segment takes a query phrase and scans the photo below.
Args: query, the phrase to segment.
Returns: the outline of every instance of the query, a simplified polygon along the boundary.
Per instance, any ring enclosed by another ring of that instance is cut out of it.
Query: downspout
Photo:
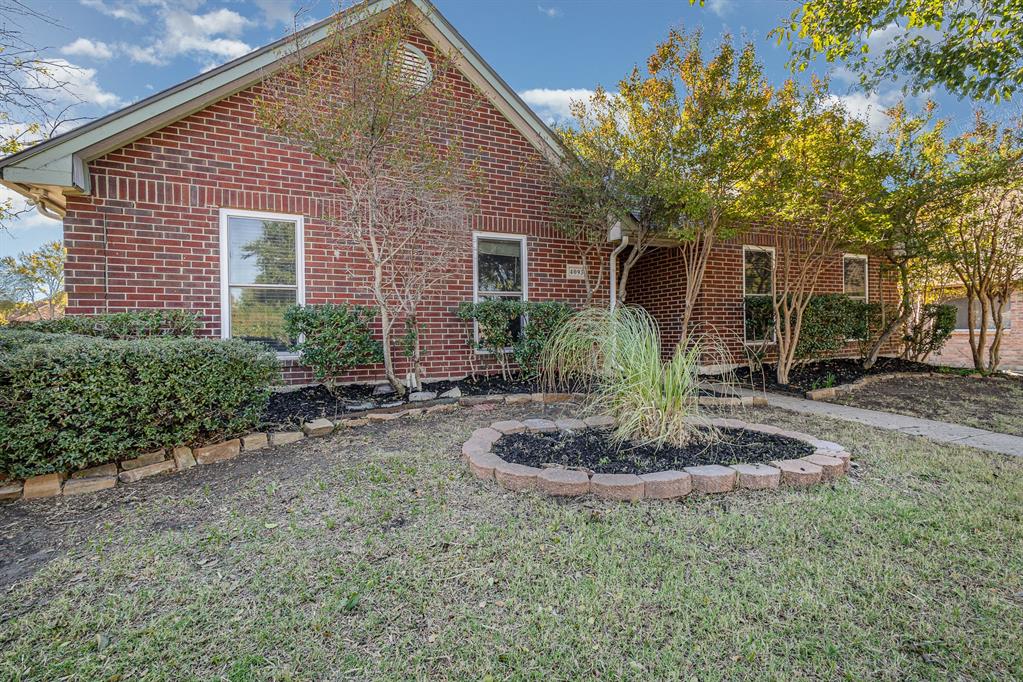
[[[614,310],[617,303],[617,259],[619,255],[628,245],[628,235],[623,235],[618,246],[614,249],[610,255],[610,310]]]

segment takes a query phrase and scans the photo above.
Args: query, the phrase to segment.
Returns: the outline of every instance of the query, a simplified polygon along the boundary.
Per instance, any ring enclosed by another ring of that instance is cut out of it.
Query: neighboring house
[[[334,187],[326,164],[268,133],[259,125],[254,108],[262,78],[291,51],[292,41],[282,40],[107,116],[0,161],[0,182],[36,201],[43,214],[64,219],[68,315],[171,306],[200,312],[206,335],[264,339],[282,350],[280,314],[289,303],[370,302],[369,295],[351,282],[351,270],[366,267],[352,251],[339,251],[322,216]],[[456,305],[488,295],[487,271],[516,272],[514,288],[502,283],[501,296],[516,294],[527,300],[562,300],[579,307],[586,298],[575,247],[553,228],[548,186],[551,164],[560,162],[561,151],[553,133],[426,0],[412,0],[423,13],[419,33],[408,38],[428,59],[435,47],[461,55],[454,75],[460,87],[480,95],[484,102],[464,132],[465,145],[485,174],[486,188],[459,273],[431,296],[423,320],[424,364],[430,379],[464,376],[487,362],[469,350],[466,325],[455,316]],[[763,235],[755,234],[719,246],[707,277],[696,323],[721,332],[735,362],[743,362],[743,293],[770,292],[773,247]],[[629,302],[646,306],[664,327],[666,347],[677,340],[681,269],[675,249],[657,249],[646,255],[630,275]],[[822,289],[877,299],[882,293],[876,267],[866,257],[838,255]],[[273,239],[291,245],[280,283],[254,277],[251,263],[242,262],[246,245]],[[330,19],[305,29],[304,43],[310,46],[330,35]],[[306,381],[311,375],[292,357],[286,356],[289,381]],[[388,9],[395,0],[377,0],[364,7],[367,16]],[[380,368],[365,368],[347,379],[380,379]],[[594,303],[609,304],[609,277]],[[616,243],[609,240],[604,257],[610,259]]]
[[[1023,371],[1023,291],[1016,289],[1010,298],[1004,314],[1004,328],[1000,350],[1000,369]],[[969,338],[969,329],[966,297],[960,297],[942,301],[943,303],[955,305],[957,309],[957,318],[956,329],[939,353],[932,354],[929,361],[938,364],[973,368],[974,364]],[[991,340],[989,335],[988,344]]]

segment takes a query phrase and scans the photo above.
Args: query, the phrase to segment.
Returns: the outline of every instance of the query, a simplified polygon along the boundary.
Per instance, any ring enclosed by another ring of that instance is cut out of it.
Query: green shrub
[[[99,337],[110,339],[133,339],[162,336],[186,337],[195,335],[199,322],[197,313],[179,309],[148,309],[140,310],[92,315],[72,315],[57,319],[12,323],[11,329],[25,329],[49,333],[65,333]]]
[[[615,440],[623,443],[630,440],[659,445],[667,443],[681,445],[690,441],[695,430],[690,417],[698,410],[700,350],[699,343],[677,348],[668,360],[662,360],[661,339],[655,320],[640,307],[618,306],[612,311],[601,308],[589,308],[572,315],[554,331],[543,351],[541,366],[545,382],[552,387],[581,382],[587,386],[589,410],[613,416],[616,422]]]
[[[79,335],[41,334],[32,330],[0,331],[0,470],[18,477],[70,470],[126,458],[157,448],[216,441],[252,430],[266,406],[272,384],[280,382],[280,368],[275,355],[257,346],[240,341],[181,338],[156,338],[137,340],[110,340]]]
[[[944,304],[927,304],[922,307],[919,317],[907,325],[906,333],[903,339],[905,357],[919,361],[925,361],[929,355],[940,350],[951,336],[956,326],[957,309],[954,305]]]
[[[512,346],[515,359],[525,375],[531,377],[537,376],[540,366],[540,357],[551,336],[564,321],[573,314],[573,308],[564,302],[527,302],[524,307],[526,322],[518,338]]]
[[[801,330],[795,353],[797,360],[805,361],[827,358],[844,349],[850,341],[868,339],[877,327],[876,319],[879,315],[880,305],[849,298],[846,294],[830,293],[812,295],[804,313]],[[774,315],[771,297],[759,296],[749,296],[745,298],[747,338],[769,338],[773,336]],[[766,336],[751,336],[751,334],[763,334],[767,330]]]
[[[299,339],[292,346],[301,353],[301,362],[312,369],[316,377],[326,385],[331,392],[336,392],[338,378],[347,370],[354,367],[382,362],[383,358],[381,343],[372,338],[370,325],[377,313],[376,308],[343,304],[321,304],[317,305],[292,306],[284,314],[285,332],[291,339]]]
[[[475,337],[470,330],[470,344],[473,348],[491,353],[502,369],[502,375],[507,379],[510,375],[509,352],[526,376],[534,376],[539,368],[540,353],[553,331],[572,314],[572,307],[565,303],[553,301],[539,302],[526,302],[514,299],[500,299],[475,302],[465,302],[458,307],[457,314],[461,319],[475,323],[477,331]]]

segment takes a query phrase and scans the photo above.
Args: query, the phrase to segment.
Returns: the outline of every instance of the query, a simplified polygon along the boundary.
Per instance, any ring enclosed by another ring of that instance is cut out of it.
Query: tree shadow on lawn
[[[846,480],[813,488],[690,498],[674,503],[613,504],[589,499],[563,501],[509,491],[469,476],[458,449],[473,429],[500,418],[534,416],[544,408],[508,406],[486,414],[470,410],[382,424],[264,452],[76,500],[15,505],[0,509],[5,536],[44,526],[37,545],[54,545],[56,558],[32,566],[0,596],[0,677],[201,679],[374,678],[658,678],[686,676],[727,678],[1008,678],[1023,675],[1023,633],[1011,626],[1020,616],[1023,567],[1023,465],[1018,461],[861,426],[765,409],[749,410],[741,418],[803,430],[850,446],[859,465]]]

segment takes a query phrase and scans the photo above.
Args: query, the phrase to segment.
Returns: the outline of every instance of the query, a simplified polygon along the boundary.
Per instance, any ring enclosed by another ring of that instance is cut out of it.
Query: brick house
[[[67,314],[85,314],[153,307],[184,308],[200,312],[205,335],[279,341],[280,320],[246,309],[246,300],[274,301],[278,304],[336,302],[370,303],[369,294],[352,284],[350,273],[366,266],[352,252],[339,252],[323,218],[322,203],[332,192],[332,174],[323,162],[267,133],[257,121],[255,106],[262,79],[294,48],[284,39],[111,114],[0,161],[0,182],[34,200],[43,214],[63,220],[68,259],[66,267]],[[577,248],[553,228],[547,187],[550,169],[562,156],[554,134],[427,0],[411,0],[422,13],[419,34],[409,36],[409,51],[428,61],[435,47],[460,56],[453,74],[459,88],[479,96],[485,104],[469,114],[463,133],[466,147],[480,159],[487,187],[464,249],[461,271],[428,299],[424,319],[425,367],[430,379],[460,377],[487,363],[468,346],[469,331],[453,312],[459,303],[488,295],[487,268],[498,262],[517,273],[515,285],[502,291],[530,300],[562,300],[579,307],[586,300]],[[704,300],[697,311],[696,325],[719,332],[734,362],[744,362],[743,295],[770,292],[774,251],[766,236],[755,232],[717,247],[704,286]],[[667,348],[677,339],[681,268],[676,249],[660,248],[647,253],[630,275],[628,301],[648,308],[662,326]],[[867,256],[838,253],[821,289],[879,300],[893,294]],[[273,230],[288,245],[287,274],[278,283],[256,278],[240,254],[250,240],[270,238]],[[305,29],[305,45],[313,45],[329,36],[331,19]],[[284,353],[289,381],[309,381],[308,371]],[[398,0],[377,0],[363,7],[363,17],[386,10]],[[612,231],[603,256],[616,268],[618,239]],[[355,380],[380,379],[380,367],[368,367],[346,378]],[[608,277],[593,303],[606,306],[612,297]]]
[[[1004,314],[1004,326],[1000,352],[1001,361],[1000,368],[1006,370],[1023,371],[1023,290],[1017,288],[1010,298]],[[942,302],[957,306],[957,323],[952,335],[940,351],[931,356],[930,361],[939,364],[960,367],[974,368],[974,364],[969,338],[968,316],[966,299],[962,297],[947,299]]]

